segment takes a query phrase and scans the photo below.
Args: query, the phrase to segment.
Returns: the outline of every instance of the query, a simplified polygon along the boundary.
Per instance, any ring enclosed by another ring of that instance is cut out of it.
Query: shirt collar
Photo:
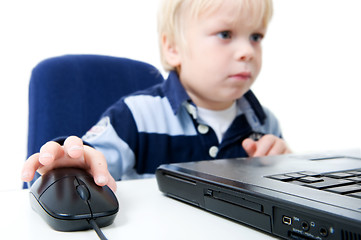
[[[188,105],[191,101],[191,99],[182,85],[179,79],[178,75],[175,71],[171,71],[167,79],[164,84],[164,93],[167,98],[169,101],[172,108],[174,114],[177,114],[182,105]]]

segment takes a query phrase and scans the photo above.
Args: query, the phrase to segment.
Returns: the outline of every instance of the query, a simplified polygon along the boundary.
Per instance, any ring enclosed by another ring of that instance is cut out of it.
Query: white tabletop
[[[212,214],[205,211],[164,196],[158,189],[155,179],[148,179],[144,180],[134,180],[118,182],[117,196],[119,203],[119,212],[113,224],[107,227],[102,228],[103,233],[109,239],[192,239],[272,239],[272,237],[256,230]],[[68,239],[98,239],[96,233],[92,230],[77,232],[57,232],[50,228],[36,212],[31,209],[28,190],[21,190],[17,191],[8,191],[0,192],[0,210],[1,214],[0,223],[1,234],[9,239],[49,239],[54,240],[59,239],[63,240]]]

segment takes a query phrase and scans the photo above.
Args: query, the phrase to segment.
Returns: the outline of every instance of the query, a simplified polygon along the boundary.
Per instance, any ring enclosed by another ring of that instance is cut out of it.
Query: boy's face
[[[185,21],[185,34],[186,46],[177,48],[180,72],[180,80],[193,101],[197,106],[214,110],[221,110],[228,107],[237,99],[241,97],[248,91],[261,70],[262,56],[261,41],[266,29],[261,26],[255,26],[252,24],[252,17],[249,13],[245,16],[235,9],[231,1],[224,1],[221,7],[209,13],[201,14],[198,18],[193,18],[186,14]]]

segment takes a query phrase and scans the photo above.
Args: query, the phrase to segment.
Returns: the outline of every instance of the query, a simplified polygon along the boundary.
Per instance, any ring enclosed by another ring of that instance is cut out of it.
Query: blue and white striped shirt
[[[262,107],[251,91],[247,92],[242,98],[237,100],[237,116],[225,133],[220,144],[213,129],[199,122],[197,116],[197,107],[191,102],[190,98],[181,84],[175,72],[170,72],[168,79],[162,83],[153,87],[122,98],[105,112],[100,120],[82,139],[103,153],[107,160],[109,171],[116,180],[148,177],[153,175],[157,167],[162,164],[169,163],[195,161],[219,158],[240,157],[247,157],[246,153],[242,147],[242,141],[253,133],[273,134],[280,137],[281,133],[278,121],[271,112]]]

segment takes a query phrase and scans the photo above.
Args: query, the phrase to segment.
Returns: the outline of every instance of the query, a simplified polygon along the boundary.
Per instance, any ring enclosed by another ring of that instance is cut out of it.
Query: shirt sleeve
[[[88,131],[82,138],[85,141],[93,146],[97,150],[103,153],[107,162],[109,171],[116,181],[128,179],[141,178],[148,177],[143,174],[137,174],[134,167],[136,163],[136,155],[134,151],[137,145],[137,141],[138,131],[131,112],[122,99],[110,107],[103,115],[99,122]]]
[[[274,114],[267,108],[263,107],[265,113],[267,117],[266,116],[265,122],[261,127],[263,132],[267,134],[272,134],[278,137],[282,138],[282,133],[280,125],[278,120]]]
[[[110,116],[105,116],[82,137],[82,139],[90,144],[97,150],[103,153],[106,159],[108,165],[108,169],[111,174],[117,181],[122,179],[129,171],[133,170],[135,163],[135,157],[133,152],[130,148],[128,144],[118,136],[115,130],[110,121]]]

